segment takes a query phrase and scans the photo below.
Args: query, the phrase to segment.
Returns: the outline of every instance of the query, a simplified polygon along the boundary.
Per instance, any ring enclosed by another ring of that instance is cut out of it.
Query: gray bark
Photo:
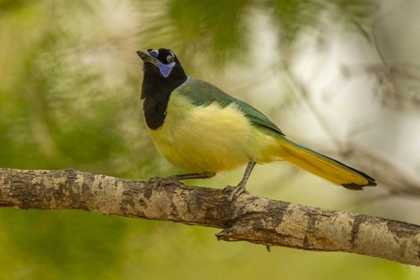
[[[178,183],[158,184],[154,182],[130,180],[72,170],[58,171],[0,169],[0,207],[11,207],[23,209],[42,209],[55,210],[76,209],[118,216],[176,222],[191,225],[198,225],[223,229],[216,238],[226,241],[243,241],[270,246],[282,246],[314,251],[346,252],[378,257],[402,263],[420,266],[420,226],[364,215],[303,206],[244,194],[232,202],[227,201],[228,194],[225,190],[188,186]]]

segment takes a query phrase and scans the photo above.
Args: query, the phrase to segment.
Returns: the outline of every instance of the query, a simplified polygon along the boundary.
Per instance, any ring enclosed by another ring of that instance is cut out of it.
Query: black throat
[[[146,124],[150,129],[155,130],[162,126],[166,117],[167,108],[171,93],[178,87],[185,82],[188,78],[184,71],[172,71],[171,75],[167,78],[161,76],[158,69],[153,65],[145,62],[143,69],[144,73],[144,77],[142,86],[141,99],[144,100],[143,107]]]

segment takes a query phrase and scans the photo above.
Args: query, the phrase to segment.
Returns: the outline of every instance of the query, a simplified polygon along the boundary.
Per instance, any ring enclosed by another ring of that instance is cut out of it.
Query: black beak
[[[142,51],[140,50],[136,52],[143,61],[143,63],[150,63],[158,67],[159,60],[156,58],[150,55],[147,51]]]

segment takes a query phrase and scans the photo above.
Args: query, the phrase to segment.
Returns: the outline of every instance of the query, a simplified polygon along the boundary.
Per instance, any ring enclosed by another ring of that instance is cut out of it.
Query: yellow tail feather
[[[284,138],[279,140],[282,152],[281,158],[289,163],[314,174],[337,185],[341,185],[349,189],[360,190],[365,186],[375,186],[376,184],[375,180],[366,174],[343,164],[335,160],[295,143],[287,139]]]

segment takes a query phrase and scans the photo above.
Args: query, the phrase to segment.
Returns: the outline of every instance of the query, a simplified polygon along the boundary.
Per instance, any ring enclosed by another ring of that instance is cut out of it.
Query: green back
[[[225,107],[235,102],[237,106],[245,115],[249,119],[253,125],[264,128],[267,128],[279,134],[284,136],[284,133],[262,113],[248,104],[229,95],[210,83],[189,77],[187,81],[174,91],[189,98],[194,105],[201,106],[207,106],[214,102],[218,103],[220,106]]]

